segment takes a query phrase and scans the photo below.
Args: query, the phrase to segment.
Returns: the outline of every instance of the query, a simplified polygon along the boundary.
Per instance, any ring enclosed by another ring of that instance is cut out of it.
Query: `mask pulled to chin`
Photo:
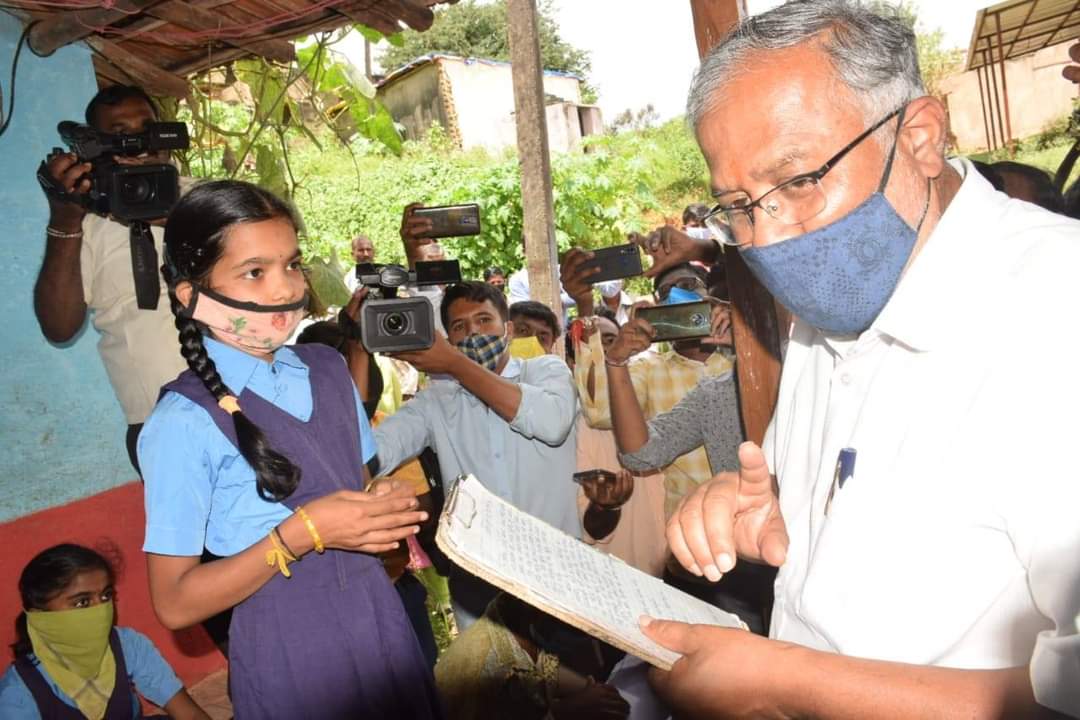
[[[279,305],[262,305],[257,303],[239,301],[220,294],[208,288],[193,284],[192,298],[181,314],[205,324],[213,332],[214,337],[225,343],[246,351],[273,352],[285,344],[302,320],[308,307],[309,297],[307,293],[297,302]]]

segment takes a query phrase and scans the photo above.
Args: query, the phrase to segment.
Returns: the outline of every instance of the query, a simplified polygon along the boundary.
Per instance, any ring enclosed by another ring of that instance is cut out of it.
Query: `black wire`
[[[21,51],[31,30],[40,21],[31,21],[24,29],[17,43],[12,62],[10,86],[10,96],[6,113],[6,118],[2,105],[2,88],[0,88],[0,117],[5,117],[1,125],[0,123],[0,136],[2,136],[7,129],[12,119],[14,112],[17,67]]]

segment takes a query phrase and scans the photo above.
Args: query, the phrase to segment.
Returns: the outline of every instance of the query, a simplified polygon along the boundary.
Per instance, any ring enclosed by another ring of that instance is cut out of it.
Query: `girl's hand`
[[[396,548],[401,540],[419,531],[419,523],[427,519],[428,513],[417,510],[418,502],[411,487],[398,485],[387,492],[378,493],[340,490],[314,501],[305,508],[326,546],[340,549],[370,553],[384,552]]]

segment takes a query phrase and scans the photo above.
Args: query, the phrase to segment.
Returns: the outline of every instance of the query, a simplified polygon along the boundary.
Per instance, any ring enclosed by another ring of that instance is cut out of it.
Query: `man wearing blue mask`
[[[653,686],[680,712],[699,717],[1017,717],[1080,716],[1080,591],[1080,486],[1074,468],[1079,336],[1059,332],[1080,301],[1074,273],[1080,262],[1080,224],[995,192],[966,159],[945,159],[947,121],[944,106],[922,89],[914,33],[904,23],[843,0],[798,0],[742,22],[703,59],[690,94],[687,115],[709,167],[716,204],[707,221],[725,232],[754,273],[796,317],[784,363],[777,407],[763,447],[742,445],[739,472],[722,473],[683,502],[668,526],[668,541],[684,568],[714,580],[744,561],[777,566],[771,640],[720,628],[644,620],[645,633],[685,656],[668,672],[653,672]],[[1002,327],[1009,328],[1011,345],[1037,359],[1039,371],[1027,374],[995,353]]]
[[[434,381],[375,429],[380,473],[385,475],[429,446],[437,453],[442,478],[451,479],[469,472],[504,500],[575,537],[581,537],[573,475],[576,469],[576,447],[573,432],[577,416],[577,397],[569,368],[561,358],[550,354],[526,360],[512,358],[508,348],[514,334],[505,297],[500,289],[483,282],[463,282],[447,287],[440,310],[447,336],[436,333],[434,345],[427,350],[395,354],[424,372],[445,375],[453,379]],[[461,631],[478,619],[498,589],[456,566],[450,572],[450,588],[458,627]]]

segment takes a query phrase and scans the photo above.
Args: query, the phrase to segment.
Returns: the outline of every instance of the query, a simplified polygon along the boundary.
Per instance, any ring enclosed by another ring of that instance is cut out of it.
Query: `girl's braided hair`
[[[162,271],[166,280],[182,354],[191,370],[217,400],[234,394],[224,383],[203,342],[205,326],[182,313],[183,306],[176,295],[177,284],[184,281],[206,286],[213,267],[222,254],[229,229],[238,224],[285,218],[298,231],[302,225],[294,209],[274,195],[250,183],[232,180],[202,182],[181,198],[170,214],[165,229],[165,257]],[[267,501],[281,501],[293,493],[300,481],[300,470],[288,458],[272,449],[263,433],[241,410],[232,415],[240,453],[255,471],[257,491]]]

